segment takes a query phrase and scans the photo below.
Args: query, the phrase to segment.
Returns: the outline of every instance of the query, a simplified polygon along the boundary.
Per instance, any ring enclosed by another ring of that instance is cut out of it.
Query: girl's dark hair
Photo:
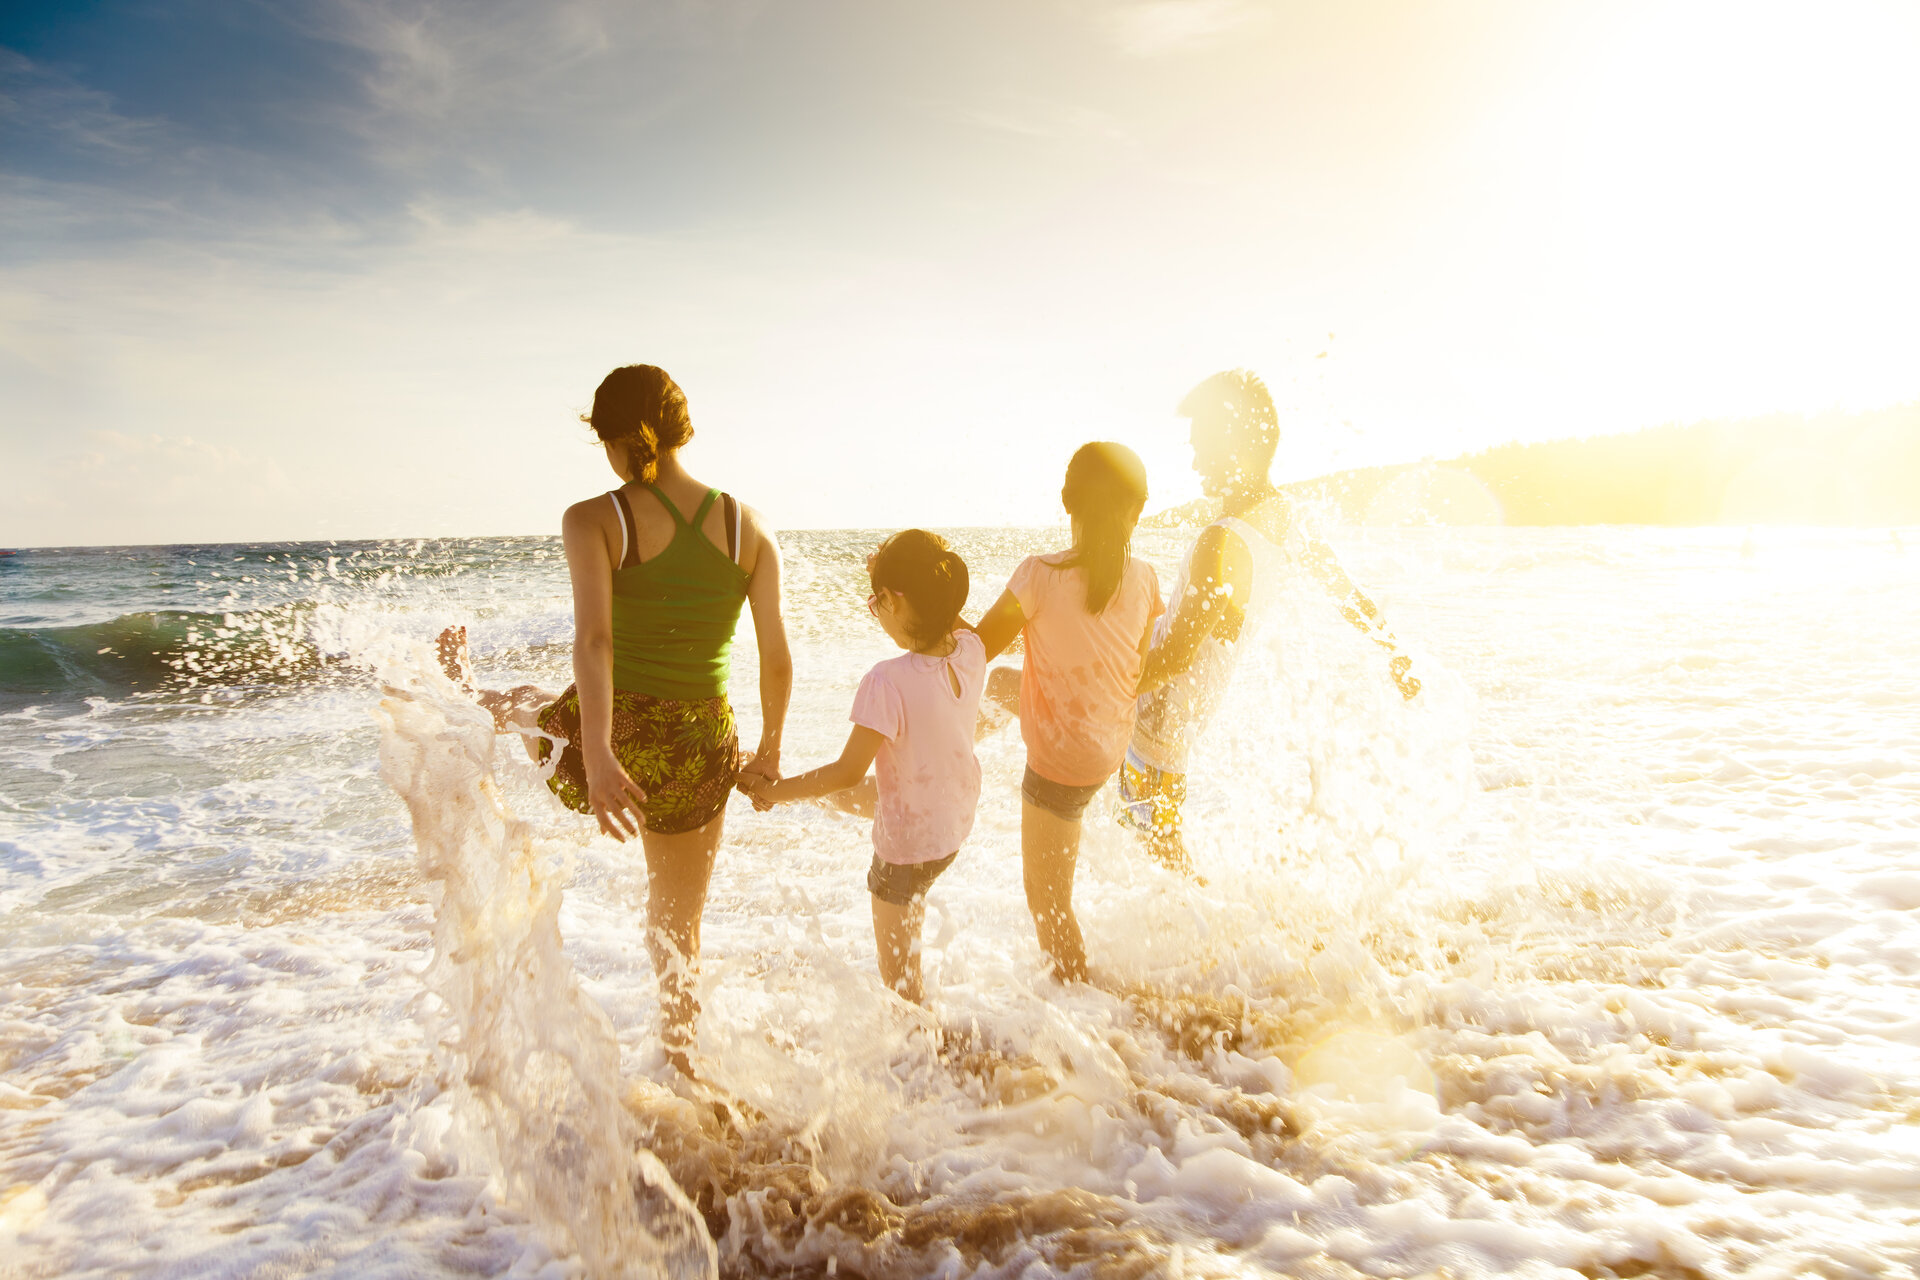
[[[637,481],[651,483],[657,476],[659,458],[687,444],[693,434],[685,393],[664,370],[648,364],[619,367],[606,376],[596,391],[591,412],[582,417],[602,442],[624,444]]]
[[[1067,512],[1081,522],[1081,535],[1065,565],[1084,567],[1087,578],[1087,609],[1094,614],[1102,612],[1118,589],[1130,552],[1130,539],[1148,496],[1146,471],[1138,455],[1124,445],[1111,442],[1091,442],[1078,449],[1069,462],[1061,498]]]
[[[954,630],[969,595],[969,574],[965,562],[939,535],[920,529],[906,529],[886,539],[874,556],[870,566],[870,582],[874,590],[885,589],[901,593],[909,604],[908,634],[918,648],[932,645]]]

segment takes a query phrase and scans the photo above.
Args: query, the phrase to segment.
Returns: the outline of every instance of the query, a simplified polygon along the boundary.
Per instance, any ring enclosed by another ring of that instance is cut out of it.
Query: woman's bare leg
[[[723,833],[724,812],[694,831],[670,835],[643,832],[649,884],[647,941],[659,984],[664,1027],[662,1037],[668,1060],[682,1074],[693,1076],[691,1057],[699,1011],[696,989],[700,948],[701,922],[715,856]]]
[[[1063,982],[1087,980],[1084,942],[1071,902],[1081,829],[1080,821],[1068,821],[1023,799],[1022,818],[1023,877],[1027,901],[1035,923],[1039,944],[1048,956],[1056,977]]]
[[[455,683],[471,693],[474,689],[474,679],[466,629],[462,624],[445,628],[436,637],[436,655],[443,672]]]
[[[925,1004],[920,952],[920,941],[925,911],[925,895],[916,897],[910,905],[902,906],[887,902],[875,894],[871,900],[878,962],[883,982],[906,999],[918,1004]]]
[[[475,693],[475,701],[493,717],[497,733],[519,733],[530,758],[539,761],[539,739],[536,735],[538,713],[559,699],[559,695],[531,685],[522,685],[504,691],[480,690]]]
[[[558,695],[531,685],[524,685],[501,691],[478,688],[475,684],[465,626],[450,626],[436,636],[436,653],[443,672],[464,690],[491,715],[498,733],[535,730],[538,712],[558,699]],[[531,759],[539,759],[536,738],[522,733],[522,741]]]

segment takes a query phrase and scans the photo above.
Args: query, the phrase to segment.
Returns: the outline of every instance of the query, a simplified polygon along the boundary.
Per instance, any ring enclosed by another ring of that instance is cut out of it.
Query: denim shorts
[[[885,862],[876,854],[869,869],[867,884],[872,895],[892,905],[906,907],[924,895],[941,874],[952,865],[957,855],[957,851],[938,860],[913,864],[897,864]]]
[[[1092,799],[1105,785],[1105,781],[1089,785],[1073,786],[1056,782],[1039,775],[1028,765],[1023,776],[1021,791],[1024,800],[1067,821],[1078,822]]]

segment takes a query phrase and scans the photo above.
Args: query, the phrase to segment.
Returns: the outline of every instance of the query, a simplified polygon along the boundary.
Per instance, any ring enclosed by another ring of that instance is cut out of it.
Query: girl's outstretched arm
[[[989,663],[1018,640],[1026,620],[1023,610],[1013,592],[1008,588],[972,629],[982,642],[986,659]],[[975,736],[977,742],[998,729],[1019,712],[1018,694],[1019,668],[998,668],[989,673]]]
[[[1025,623],[1024,612],[1011,590],[1006,590],[973,628],[983,643],[986,660],[990,662],[1009,647],[1019,635]]]
[[[763,780],[760,775],[743,775],[741,785],[754,800],[757,806],[823,797],[855,786],[863,781],[885,739],[879,732],[862,725],[855,725],[838,760],[798,775],[778,780]]]
[[[793,667],[783,613],[781,554],[778,543],[756,510],[742,508],[752,545],[751,560],[743,555],[743,566],[749,572],[748,601],[753,616],[758,653],[762,730],[759,745],[743,771],[770,778],[779,776],[780,749],[793,681]]]

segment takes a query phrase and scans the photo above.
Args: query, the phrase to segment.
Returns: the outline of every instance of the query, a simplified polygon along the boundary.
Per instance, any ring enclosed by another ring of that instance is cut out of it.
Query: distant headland
[[[1348,522],[1373,525],[1452,524],[1568,525],[1623,524],[1678,526],[1768,524],[1891,525],[1920,523],[1920,402],[1871,412],[1775,417],[1658,427],[1629,433],[1498,447],[1450,459],[1343,471],[1283,486],[1293,497],[1336,510]],[[1204,499],[1151,516],[1142,523],[1161,528],[1195,525],[1213,517],[1212,503]]]

